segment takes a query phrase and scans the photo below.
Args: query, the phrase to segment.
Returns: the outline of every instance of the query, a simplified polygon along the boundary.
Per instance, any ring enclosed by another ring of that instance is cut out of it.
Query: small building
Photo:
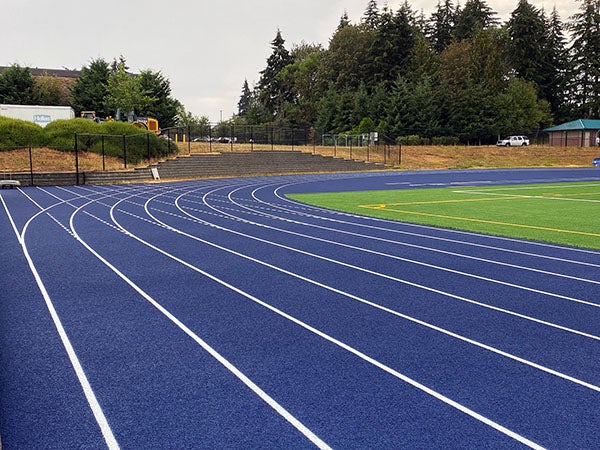
[[[549,145],[561,147],[571,146],[580,147],[588,147],[597,146],[600,135],[600,120],[594,119],[580,119],[561,124],[544,130],[549,133]]]

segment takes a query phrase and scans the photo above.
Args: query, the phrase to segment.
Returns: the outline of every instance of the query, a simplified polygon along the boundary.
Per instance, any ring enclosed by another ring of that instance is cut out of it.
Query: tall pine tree
[[[367,7],[363,16],[362,23],[369,29],[376,29],[379,24],[380,15],[378,6],[376,0],[369,0]]]
[[[247,79],[245,79],[242,90],[242,93],[238,102],[238,116],[244,118],[247,116],[250,106],[252,99],[252,93],[250,89],[248,84]]]
[[[292,58],[284,45],[286,41],[282,38],[280,30],[277,30],[276,36],[271,44],[272,52],[268,59],[266,68],[260,72],[261,74],[257,87],[259,100],[274,119],[281,116],[284,112],[284,104],[291,99],[291,94],[282,81],[280,75],[282,71],[288,64],[292,63]]]
[[[438,2],[436,10],[431,14],[429,28],[427,34],[431,42],[432,48],[438,53],[442,52],[452,41],[453,31],[456,19],[455,8],[451,0],[444,0],[444,3]]]
[[[573,39],[570,62],[573,75],[570,81],[569,95],[575,111],[583,118],[600,118],[600,0],[581,0],[581,7],[580,12],[572,16],[569,26]]]
[[[483,30],[497,25],[498,21],[496,14],[487,4],[484,0],[467,0],[463,9],[457,14],[454,32],[454,37],[456,40],[471,39],[479,30]]]
[[[545,88],[543,96],[549,103],[556,123],[560,123],[571,120],[567,107],[566,96],[567,68],[567,50],[563,24],[555,6],[552,12],[546,21],[546,46],[548,71]]]

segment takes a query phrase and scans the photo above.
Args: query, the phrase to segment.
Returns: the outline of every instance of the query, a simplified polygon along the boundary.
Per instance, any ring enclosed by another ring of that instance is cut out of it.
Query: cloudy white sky
[[[236,111],[244,79],[252,86],[257,81],[271,51],[270,46],[277,29],[281,30],[287,48],[302,41],[327,45],[345,10],[353,23],[360,21],[368,0],[169,0],[106,0],[89,2],[77,0],[1,0],[2,22],[0,26],[0,65],[18,64],[22,66],[57,69],[61,68],[80,69],[92,60],[100,58],[111,61],[123,54],[132,72],[147,69],[161,72],[171,81],[172,95],[183,103],[187,110],[198,116],[208,116],[211,121],[230,118]],[[555,6],[565,22],[578,8],[577,0],[530,0],[531,4],[549,11]],[[518,0],[487,0],[488,4],[504,22],[516,7]],[[434,10],[438,0],[408,0],[415,11],[423,10],[427,17]],[[395,11],[404,0],[388,0],[387,5]],[[380,8],[387,2],[379,0]]]

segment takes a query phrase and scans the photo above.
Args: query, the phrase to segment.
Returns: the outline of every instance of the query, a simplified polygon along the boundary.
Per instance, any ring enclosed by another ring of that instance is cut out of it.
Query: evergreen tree
[[[548,69],[546,48],[547,42],[546,24],[541,12],[526,0],[519,0],[518,6],[512,13],[507,25],[508,34],[510,39],[509,48],[510,63],[515,70],[517,76],[534,83],[540,92],[545,84],[545,74]]]
[[[453,32],[455,21],[455,9],[452,0],[445,0],[443,4],[438,2],[436,11],[433,12],[431,16],[427,34],[431,42],[433,49],[438,53],[442,52],[452,41]]]
[[[406,72],[406,67],[415,44],[415,32],[414,27],[410,25],[411,10],[405,7],[401,7],[395,15],[390,11],[385,9],[380,16],[380,24],[375,33],[373,42],[369,52],[370,66],[371,76],[367,87],[376,85],[382,82],[392,82],[402,73]]]
[[[546,48],[547,74],[546,83],[541,93],[541,97],[549,101],[552,112],[557,123],[560,123],[571,120],[566,105],[567,56],[566,42],[563,29],[563,24],[555,7],[546,22]]]
[[[463,9],[457,14],[454,32],[454,37],[456,40],[471,39],[477,31],[489,28],[498,25],[498,20],[495,13],[487,4],[484,0],[467,0]]]
[[[71,89],[72,101],[72,105],[77,115],[84,110],[94,110],[99,117],[113,116],[115,112],[105,108],[104,100],[107,94],[107,87],[110,74],[110,68],[108,63],[102,59],[92,60],[89,67],[83,67],[80,75],[75,81]]]
[[[376,0],[369,0],[368,4],[362,19],[362,23],[369,29],[376,29],[378,26],[380,17],[378,5]]]
[[[260,72],[261,76],[257,86],[259,99],[273,118],[283,115],[285,102],[292,100],[291,95],[282,82],[280,78],[280,74],[285,67],[293,61],[290,54],[284,45],[286,41],[282,38],[280,30],[277,30],[276,36],[271,44],[272,52],[268,59],[266,68]]]
[[[179,102],[171,96],[171,90],[170,81],[160,72],[155,72],[148,69],[141,72],[138,77],[141,89],[151,99],[151,103],[143,109],[137,111],[140,115],[152,117],[158,120],[161,127],[164,128],[175,126],[180,110],[180,106]]]
[[[8,104],[29,105],[36,103],[35,92],[35,81],[29,68],[19,66],[18,64],[14,64],[6,69],[0,74],[0,103]]]
[[[244,118],[247,116],[252,98],[252,93],[250,89],[248,84],[247,79],[245,79],[242,90],[242,93],[238,102],[238,116]]]
[[[347,11],[344,11],[343,15],[341,16],[340,21],[338,25],[337,30],[338,31],[347,26],[351,25],[351,23],[348,16]]]
[[[600,0],[581,0],[581,11],[572,16],[569,26],[573,39],[570,62],[573,75],[570,84],[569,94],[576,112],[581,116],[587,118],[600,118]]]

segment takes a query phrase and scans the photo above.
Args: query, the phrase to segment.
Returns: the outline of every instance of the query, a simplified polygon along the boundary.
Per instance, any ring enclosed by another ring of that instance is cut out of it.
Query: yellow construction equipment
[[[153,118],[147,117],[139,117],[133,121],[133,125],[146,130],[152,132],[156,134],[160,134],[160,130],[158,120]]]

